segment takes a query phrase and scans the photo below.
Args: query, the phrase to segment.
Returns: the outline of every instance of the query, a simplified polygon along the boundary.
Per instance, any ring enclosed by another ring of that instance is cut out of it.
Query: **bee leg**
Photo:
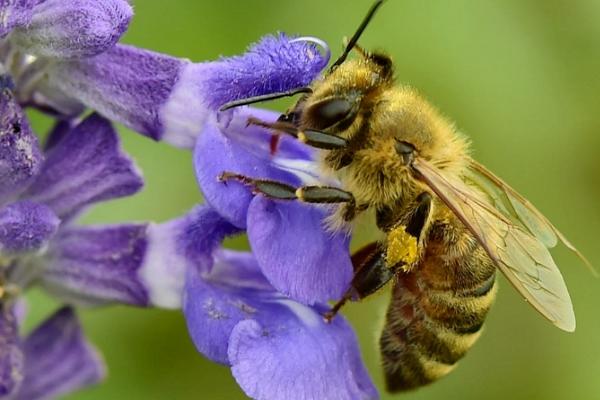
[[[346,203],[355,208],[355,200],[353,194],[335,187],[323,186],[302,186],[297,188],[291,185],[281,182],[265,179],[254,179],[240,174],[228,172],[223,172],[218,178],[221,182],[226,182],[230,180],[235,180],[251,188],[254,194],[260,194],[272,199],[285,200],[296,200],[308,203],[326,204],[339,203]]]
[[[373,242],[354,253],[352,257],[352,261],[355,268],[355,274],[351,283],[351,287],[339,301],[327,312],[323,315],[326,322],[331,322],[331,321],[347,301],[353,298],[358,299],[363,299],[376,292],[388,283],[396,274],[398,270],[395,266],[391,268],[386,261],[386,257],[385,253],[376,242]]]
[[[272,122],[272,123],[263,121],[255,118],[248,118],[248,125],[254,125],[285,133],[312,147],[328,150],[330,150],[346,148],[348,144],[347,140],[338,136],[317,130],[308,129],[301,131],[291,123],[285,120]]]
[[[351,291],[348,291],[330,310],[323,314],[323,317],[326,323],[330,323],[347,301],[351,299],[352,297]]]

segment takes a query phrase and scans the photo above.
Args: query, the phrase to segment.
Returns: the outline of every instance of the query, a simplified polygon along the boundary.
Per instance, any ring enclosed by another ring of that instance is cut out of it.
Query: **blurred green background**
[[[600,263],[598,242],[600,223],[600,48],[600,0],[562,1],[558,0],[448,1],[389,0],[361,40],[363,47],[384,49],[395,58],[398,80],[414,85],[472,138],[476,157],[535,203],[598,267]],[[577,332],[569,335],[554,328],[525,303],[503,278],[497,303],[490,314],[483,337],[451,375],[431,386],[402,396],[407,399],[600,399],[600,285],[571,253],[558,248],[554,253],[570,289],[578,320]],[[136,14],[124,42],[198,61],[237,54],[264,34],[279,31],[317,36],[329,42],[336,55],[341,49],[341,37],[351,35],[372,2],[368,0],[241,1],[141,0],[134,3]],[[118,308],[82,311],[86,333],[105,355],[110,375],[104,384],[68,397],[74,399],[244,399],[227,369],[208,362],[194,350],[180,312]],[[201,199],[193,174],[190,154],[147,139],[121,128],[124,144],[143,170],[147,181],[144,191],[136,196],[97,207],[82,219],[86,224],[139,220],[163,221],[180,215]],[[379,389],[383,388],[376,344],[377,329],[386,305],[386,294],[369,301],[349,306],[344,312],[358,330],[364,359]],[[30,328],[57,305],[41,293],[32,292]],[[44,120],[34,116],[34,126],[41,132],[47,125]],[[382,398],[401,398],[383,394]]]

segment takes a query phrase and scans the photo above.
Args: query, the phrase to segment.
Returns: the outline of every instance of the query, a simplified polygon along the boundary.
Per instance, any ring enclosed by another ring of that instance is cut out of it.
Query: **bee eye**
[[[402,157],[403,162],[405,165],[409,165],[412,161],[413,157],[413,154],[415,150],[414,146],[409,143],[402,141],[397,141],[395,145],[395,149],[398,154]]]
[[[316,129],[324,129],[332,126],[346,119],[354,109],[354,104],[347,100],[342,98],[332,98],[318,103],[312,107],[313,111],[314,120],[319,126],[313,127]]]

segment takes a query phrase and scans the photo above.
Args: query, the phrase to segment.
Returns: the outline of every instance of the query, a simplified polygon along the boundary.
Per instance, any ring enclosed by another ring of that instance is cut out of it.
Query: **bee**
[[[560,272],[548,251],[560,241],[590,265],[570,242],[526,199],[469,155],[469,143],[449,120],[411,88],[395,83],[392,59],[386,54],[366,51],[357,45],[358,38],[384,0],[375,2],[342,54],[323,78],[312,83],[310,87],[273,95],[272,98],[304,93],[297,103],[274,124],[252,119],[250,123],[288,134],[309,145],[320,149],[322,167],[339,178],[342,187],[314,186],[295,187],[279,182],[253,178],[225,172],[220,179],[234,179],[252,187],[255,192],[271,198],[321,204],[341,204],[334,216],[334,226],[349,222],[365,211],[373,211],[375,223],[383,238],[368,244],[352,255],[355,272],[351,288],[326,316],[329,321],[348,299],[363,299],[393,281],[392,296],[379,342],[388,391],[396,392],[421,387],[449,373],[477,339],[496,294],[496,270],[500,271],[526,300],[540,313],[560,329],[571,333],[575,328],[575,317],[569,293]],[[266,99],[262,96],[225,104],[225,109]],[[358,51],[358,58],[347,58],[352,50]]]

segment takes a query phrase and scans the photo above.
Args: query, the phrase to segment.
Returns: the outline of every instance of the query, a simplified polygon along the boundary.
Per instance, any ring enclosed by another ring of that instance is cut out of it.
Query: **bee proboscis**
[[[311,87],[280,94],[304,93],[298,102],[275,123],[251,122],[291,135],[320,150],[322,167],[339,178],[342,187],[308,186],[297,188],[278,182],[226,173],[224,179],[238,179],[266,197],[322,204],[341,203],[332,225],[343,225],[367,210],[374,211],[376,225],[385,239],[371,242],[355,253],[352,258],[355,269],[352,287],[326,317],[331,319],[347,299],[366,297],[393,280],[392,297],[380,341],[387,386],[391,392],[419,387],[446,375],[477,339],[496,292],[495,273],[499,269],[517,290],[535,309],[559,328],[569,332],[575,330],[575,319],[570,297],[562,277],[548,250],[560,241],[590,265],[568,240],[528,201],[503,181],[470,157],[468,142],[448,120],[411,88],[394,83],[392,58],[382,53],[371,53],[357,47],[357,40],[383,0],[374,4],[342,54],[323,78],[312,83]],[[346,59],[352,50],[357,50],[359,58]],[[234,105],[254,103],[254,98]]]

